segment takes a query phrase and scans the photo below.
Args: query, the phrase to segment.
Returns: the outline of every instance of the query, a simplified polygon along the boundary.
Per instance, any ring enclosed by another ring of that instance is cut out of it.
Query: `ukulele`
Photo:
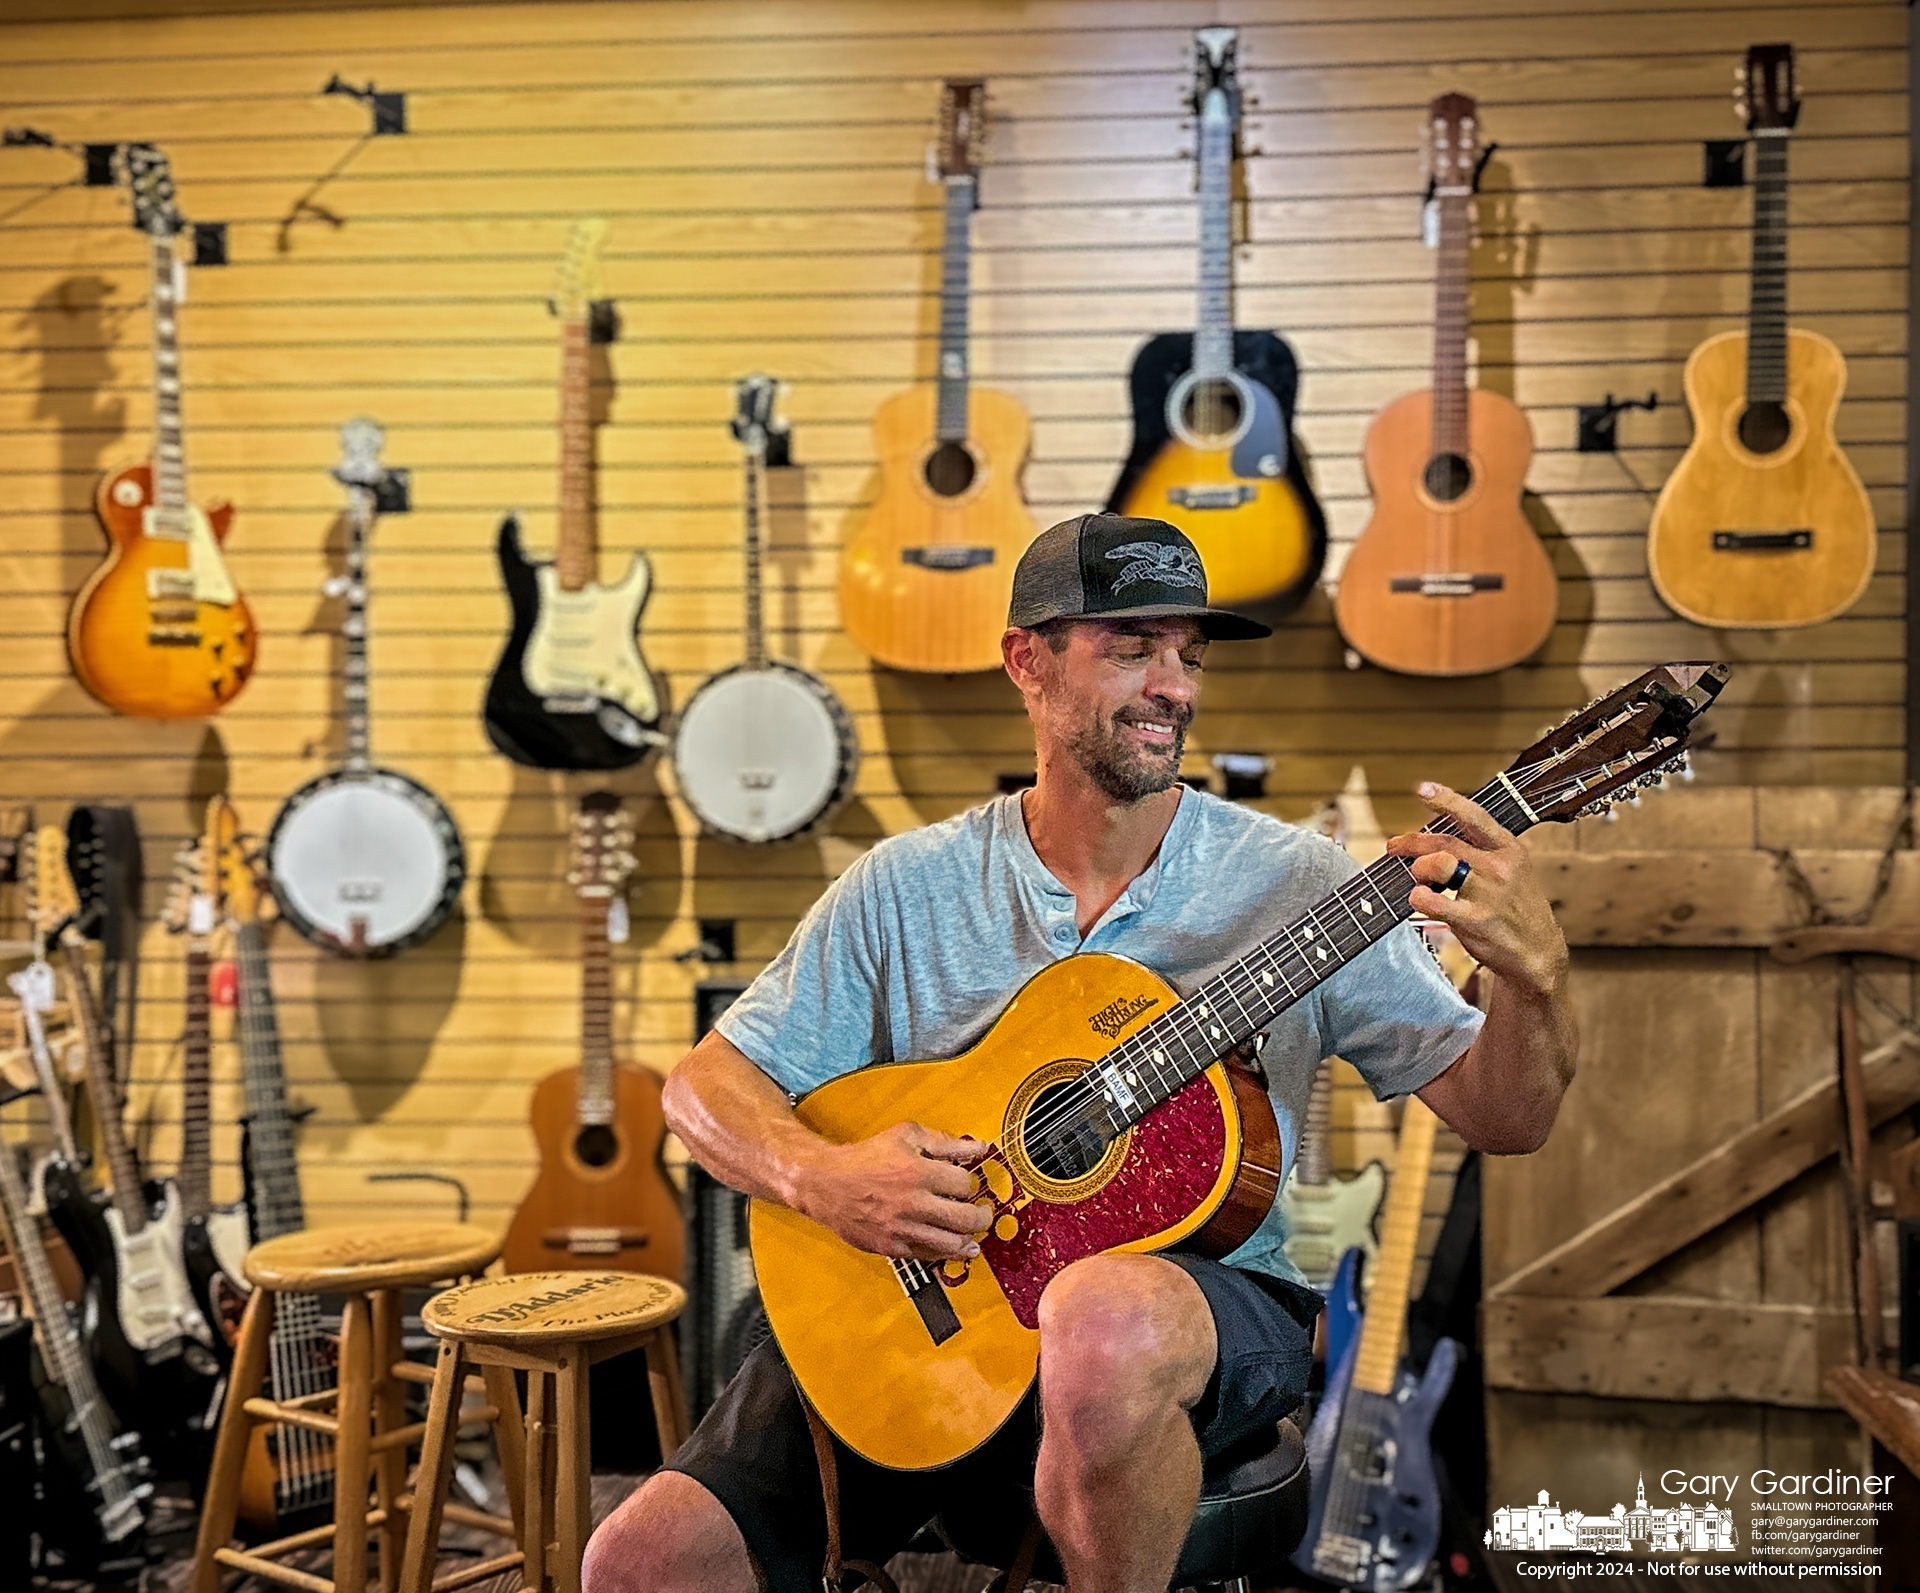
[[[583,796],[574,824],[570,879],[578,896],[582,947],[581,1064],[547,1076],[535,1089],[530,1117],[540,1156],[539,1174],[508,1226],[502,1253],[508,1271],[633,1269],[679,1280],[683,1272],[684,1232],[679,1202],[660,1161],[665,1132],[660,1079],[651,1069],[615,1063],[613,1040],[610,942],[625,935],[626,911],[621,892],[633,868],[631,817],[609,791]]]
[[[1557,615],[1557,579],[1549,558],[1521,510],[1524,479],[1532,451],[1531,426],[1506,396],[1468,384],[1471,204],[1479,158],[1476,106],[1469,96],[1448,93],[1431,102],[1428,139],[1438,228],[1433,386],[1389,403],[1370,426],[1363,453],[1376,508],[1343,569],[1334,609],[1339,627],[1353,649],[1383,668],[1416,675],[1457,676],[1495,672],[1528,657],[1546,641]]]
[[[560,529],[553,562],[532,562],[522,550],[518,515],[510,513],[499,528],[497,553],[512,615],[509,635],[486,692],[483,713],[486,733],[497,750],[517,763],[547,770],[612,770],[637,763],[664,740],[656,729],[663,710],[655,677],[638,649],[637,631],[652,581],[646,555],[636,551],[624,580],[614,587],[601,587],[592,482],[593,449],[590,354],[596,328],[597,265],[607,228],[598,218],[575,223],[561,264],[553,306],[562,326]],[[598,320],[610,332],[610,314]]]
[[[219,851],[237,824],[230,803],[218,795],[209,801],[204,836],[176,858],[176,874],[163,917],[167,930],[186,939],[186,1014],[183,1032],[181,1151],[175,1178],[183,1222],[182,1253],[195,1300],[204,1318],[215,1327],[214,1348],[227,1360],[249,1285],[241,1268],[251,1237],[245,1202],[219,1207],[213,1204],[211,1180],[211,940],[218,923],[220,896]]]
[[[1031,426],[1024,408],[1011,395],[971,386],[968,360],[970,229],[976,198],[986,87],[979,80],[950,80],[943,86],[936,168],[946,194],[938,380],[889,398],[874,417],[874,432],[882,479],[878,501],[842,551],[838,580],[843,627],[877,662],[901,670],[964,672],[999,668],[1015,565],[1037,531],[1018,482],[1029,449]]]
[[[1383,1239],[1358,1340],[1330,1374],[1329,1387],[1306,1436],[1311,1483],[1308,1529],[1291,1557],[1298,1569],[1339,1586],[1379,1593],[1411,1587],[1425,1576],[1438,1548],[1442,1512],[1431,1449],[1431,1429],[1452,1382],[1460,1347],[1450,1338],[1439,1339],[1420,1377],[1401,1364],[1407,1308],[1438,1119],[1417,1095],[1406,1098],[1391,1187],[1383,1219]]]
[[[801,1123],[835,1144],[853,1143],[909,1120],[984,1142],[971,1196],[993,1208],[977,1259],[933,1265],[864,1253],[791,1208],[758,1201],[749,1208],[753,1265],[771,1324],[799,1385],[842,1442],[880,1465],[907,1470],[947,1464],[987,1440],[1027,1394],[1038,1369],[1040,1297],[1057,1272],[1086,1255],[1187,1246],[1218,1257],[1238,1248],[1269,1214],[1284,1160],[1266,1083],[1236,1056],[1269,1022],[1411,917],[1409,864],[1386,854],[1185,998],[1137,962],[1096,952],[1063,958],[1030,978],[974,1048],[951,1060],[862,1067],[805,1095],[794,1108]],[[1657,667],[1567,719],[1474,797],[1511,832],[1571,819],[1680,765],[1693,721],[1712,704],[1730,674],[1724,663]],[[1458,833],[1444,815],[1426,827],[1435,834]]]
[[[232,931],[238,976],[237,1033],[241,1050],[246,1111],[246,1204],[255,1243],[306,1228],[302,1192],[266,949],[266,923],[273,911],[273,898],[259,877],[259,862],[227,809],[208,834],[217,840],[218,897]],[[331,1515],[334,1475],[331,1439],[306,1429],[282,1425],[253,1429],[240,1484],[239,1513],[244,1522],[269,1532]],[[278,1293],[267,1366],[271,1398],[283,1402],[319,1395],[338,1386],[336,1343],[324,1330],[318,1296]]]
[[[1128,379],[1134,428],[1132,448],[1107,505],[1109,512],[1168,520],[1188,534],[1203,557],[1210,601],[1219,605],[1271,604],[1275,610],[1296,606],[1315,585],[1325,555],[1326,525],[1291,432],[1299,375],[1294,353],[1276,333],[1233,329],[1231,168],[1242,103],[1236,68],[1237,28],[1206,27],[1195,30],[1192,104],[1197,115],[1200,210],[1199,307],[1195,333],[1155,335],[1137,353]]]
[[[257,637],[251,613],[228,571],[221,549],[231,525],[232,509],[222,502],[203,512],[189,497],[184,453],[178,319],[185,281],[176,243],[181,227],[166,155],[150,144],[128,144],[121,151],[137,224],[148,240],[154,357],[155,437],[150,460],[121,469],[102,480],[94,506],[110,546],[107,557],[82,586],[70,610],[67,635],[70,658],[80,683],[106,706],[124,714],[156,718],[198,717],[214,713],[232,700],[252,673]]]
[[[1690,356],[1683,379],[1695,435],[1656,502],[1649,532],[1648,569],[1661,598],[1682,618],[1715,628],[1774,628],[1815,624],[1840,614],[1858,599],[1872,574],[1878,550],[1874,517],[1864,486],[1834,437],[1834,418],[1845,386],[1846,364],[1835,344],[1817,333],[1787,326],[1787,144],[1799,113],[1791,45],[1774,43],[1749,49],[1740,96],[1755,148],[1749,328],[1708,338]]]

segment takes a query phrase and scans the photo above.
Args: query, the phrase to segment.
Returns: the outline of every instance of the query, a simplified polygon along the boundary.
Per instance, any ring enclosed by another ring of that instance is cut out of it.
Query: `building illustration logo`
[[[1497,1508],[1484,1541],[1488,1548],[1538,1551],[1627,1552],[1640,1548],[1655,1553],[1734,1550],[1737,1540],[1732,1510],[1709,1502],[1697,1507],[1691,1502],[1668,1508],[1648,1507],[1642,1475],[1633,1508],[1617,1503],[1608,1514],[1590,1515],[1549,1502],[1548,1490],[1541,1490],[1534,1505]]]

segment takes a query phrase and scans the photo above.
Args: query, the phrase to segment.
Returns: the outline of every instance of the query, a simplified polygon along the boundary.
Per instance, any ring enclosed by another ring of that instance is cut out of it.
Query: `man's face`
[[[1044,753],[1050,745],[1067,753],[1106,795],[1118,801],[1133,801],[1169,788],[1178,780],[1185,733],[1196,709],[1206,641],[1194,619],[1170,618],[1116,621],[1083,620],[1068,627],[1066,648],[1055,654],[1043,639],[1037,652],[1042,686],[1033,704],[1036,733]]]

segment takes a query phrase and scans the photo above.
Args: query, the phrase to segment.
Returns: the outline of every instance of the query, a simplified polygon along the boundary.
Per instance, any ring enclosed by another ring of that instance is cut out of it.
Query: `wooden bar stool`
[[[519,1563],[526,1593],[580,1593],[582,1557],[590,1531],[589,1369],[592,1364],[634,1349],[645,1349],[662,1458],[676,1451],[690,1429],[670,1327],[687,1303],[684,1290],[666,1279],[644,1274],[555,1271],[484,1279],[445,1291],[429,1301],[421,1314],[426,1329],[441,1341],[410,1518],[401,1593],[445,1593]],[[525,1498],[515,1511],[521,1552],[433,1577],[465,1370],[470,1363],[510,1380],[512,1368],[529,1374],[523,1470]]]
[[[263,1242],[249,1250],[243,1267],[253,1287],[235,1350],[199,1527],[190,1593],[216,1593],[224,1569],[242,1571],[310,1593],[364,1593],[370,1532],[380,1538],[379,1588],[393,1593],[403,1552],[407,1446],[420,1440],[426,1425],[405,1423],[405,1382],[431,1382],[432,1371],[402,1359],[400,1289],[475,1275],[497,1258],[502,1240],[488,1230],[465,1224],[360,1224],[300,1231]],[[334,1523],[243,1550],[231,1546],[251,1434],[261,1424],[303,1428],[331,1439],[334,1475]],[[276,1295],[344,1295],[337,1388],[283,1402],[260,1397],[272,1343]],[[507,1404],[471,1414],[469,1420],[492,1419],[514,1439],[502,1441],[503,1468],[518,1455],[517,1400],[506,1377]],[[278,1563],[281,1555],[332,1542],[331,1580]],[[509,1536],[512,1523],[481,1518]],[[373,1509],[367,1506],[370,1481],[376,1493]]]

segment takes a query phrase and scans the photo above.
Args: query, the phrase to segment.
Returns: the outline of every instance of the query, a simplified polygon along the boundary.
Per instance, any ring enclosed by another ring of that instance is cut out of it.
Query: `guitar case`
[[[1325,514],[1311,486],[1293,426],[1299,383],[1299,366],[1290,345],[1275,332],[1261,330],[1234,331],[1234,366],[1242,375],[1273,393],[1287,432],[1287,461],[1283,476],[1294,489],[1309,525],[1313,548],[1301,578],[1285,592],[1257,607],[1261,616],[1276,617],[1292,610],[1308,595],[1319,578],[1328,541]],[[1107,512],[1118,513],[1137,480],[1171,438],[1166,420],[1167,401],[1177,381],[1193,367],[1193,333],[1159,333],[1148,340],[1136,355],[1129,374],[1129,400],[1134,423],[1133,445],[1105,505]]]

